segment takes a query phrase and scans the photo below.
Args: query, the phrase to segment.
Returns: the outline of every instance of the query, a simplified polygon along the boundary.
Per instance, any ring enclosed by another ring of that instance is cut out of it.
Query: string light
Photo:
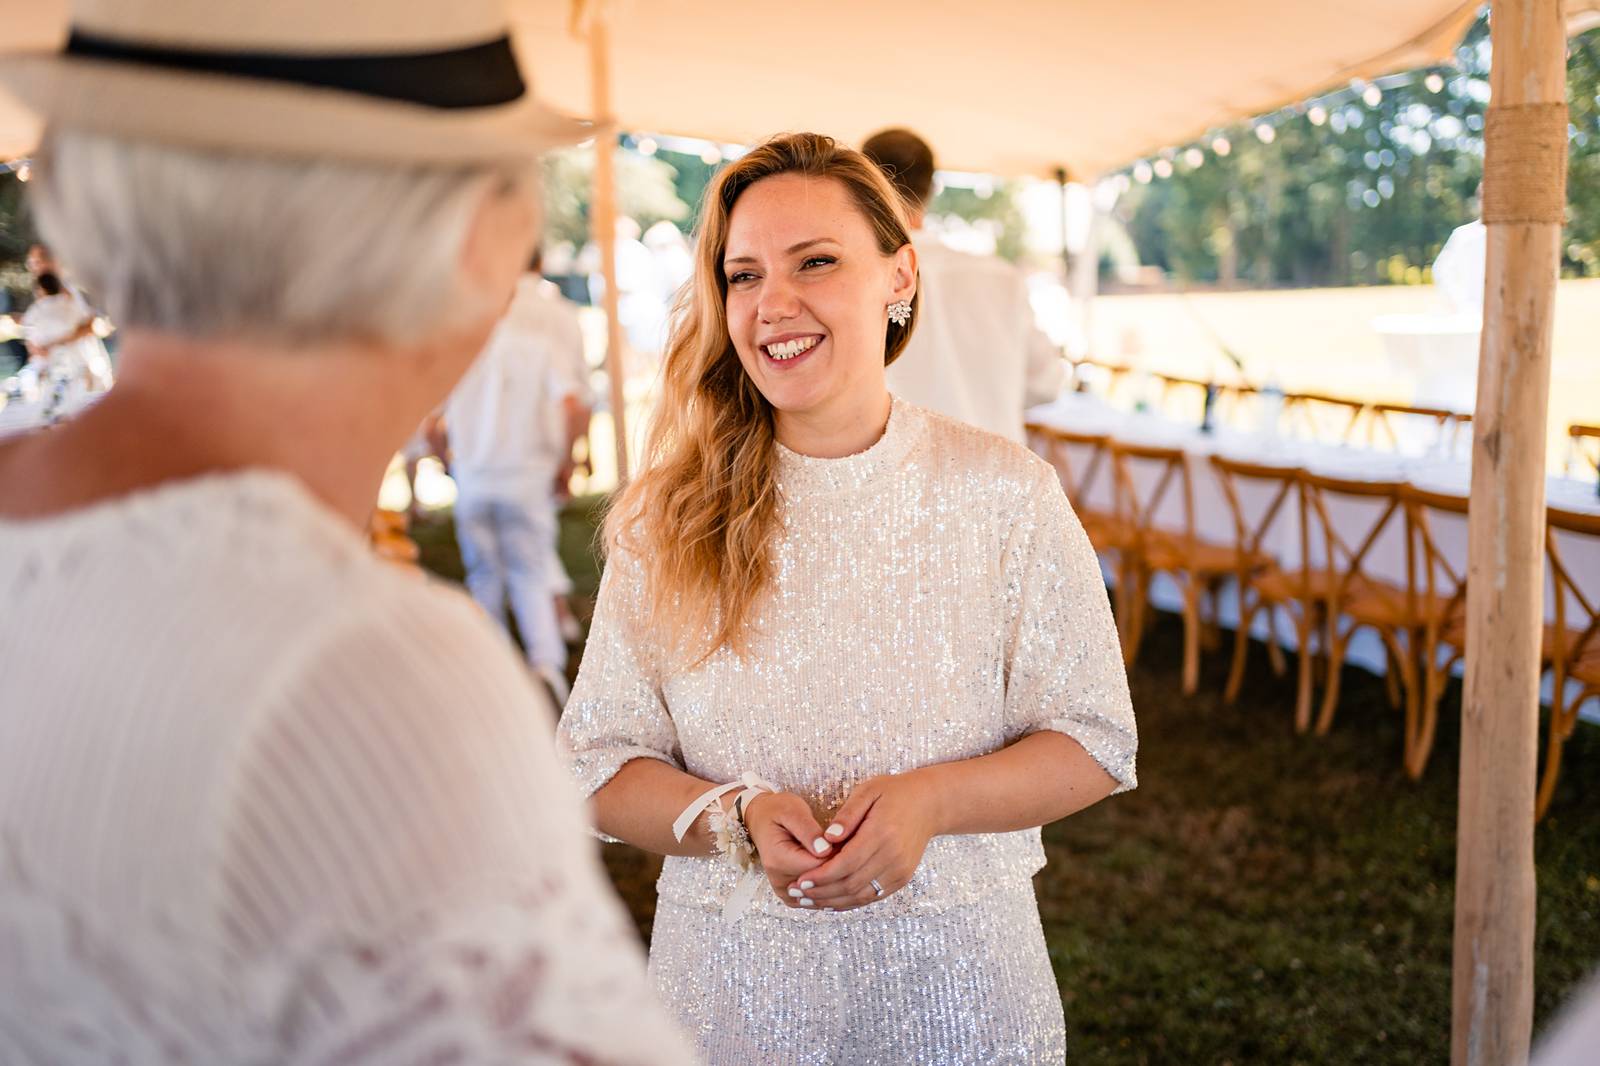
[[[1184,154],[1184,159],[1187,165],[1192,169],[1196,169],[1203,165],[1205,158],[1204,152],[1199,147],[1189,147]]]
[[[1424,85],[1429,92],[1437,94],[1443,90],[1445,82],[1443,77],[1437,73],[1429,73],[1424,80]]]
[[[636,149],[641,155],[648,156],[654,155],[658,149],[657,141],[649,137],[643,137],[637,142]]]
[[[31,179],[31,164],[25,160],[17,164],[14,168],[18,181],[26,183]]]
[[[1328,120],[1328,113],[1325,108],[1320,105],[1314,105],[1307,111],[1307,116],[1312,125],[1320,127]]]
[[[1382,90],[1375,84],[1367,86],[1362,95],[1363,101],[1370,107],[1375,108],[1381,104],[1383,97]]]
[[[721,151],[717,146],[713,145],[707,147],[702,153],[700,157],[703,163],[709,166],[714,166],[722,162],[723,156]]]
[[[1254,130],[1255,134],[1260,141],[1265,144],[1270,144],[1274,142],[1276,138],[1276,130],[1269,124],[1264,122],[1255,126]]]
[[[1133,167],[1133,176],[1136,181],[1141,184],[1147,184],[1152,180],[1153,174],[1153,170],[1148,162],[1141,160]]]
[[[1220,157],[1225,157],[1229,155],[1231,151],[1231,142],[1224,136],[1219,136],[1212,141],[1211,146],[1214,153]]]
[[[1157,177],[1164,179],[1169,178],[1173,175],[1174,169],[1172,163],[1167,159],[1163,158],[1156,161],[1153,167],[1154,172]]]

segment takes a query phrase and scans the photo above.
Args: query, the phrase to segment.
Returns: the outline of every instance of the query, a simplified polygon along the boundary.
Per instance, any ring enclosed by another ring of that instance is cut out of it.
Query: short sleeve
[[[561,717],[558,732],[558,751],[585,796],[598,791],[628,762],[638,758],[655,758],[681,769],[683,764],[677,732],[662,695],[659,677],[659,654],[647,638],[649,610],[642,565],[627,549],[618,544],[610,552],[578,678]]]
[[[506,642],[464,595],[426,585],[371,598],[282,675],[262,682],[284,694],[242,760],[228,834],[223,919],[244,957],[275,959],[257,996],[276,1005],[282,1061],[372,1064],[404,1061],[680,1063],[691,1061],[682,1038],[649,993],[638,941],[602,872],[578,801],[553,754],[551,711]]]
[[[1136,788],[1137,732],[1119,640],[1096,554],[1052,472],[1041,464],[1034,486],[1011,533],[1004,562],[1008,619],[1005,710],[1006,740],[1043,730],[1057,731],[1075,739],[1118,784],[1117,792]]]

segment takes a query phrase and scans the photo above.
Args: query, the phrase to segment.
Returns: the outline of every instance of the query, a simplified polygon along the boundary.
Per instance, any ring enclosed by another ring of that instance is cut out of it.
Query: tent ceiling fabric
[[[1336,4],[1285,3],[1281,0],[1214,0],[1201,4],[1171,0],[990,0],[982,5],[944,0],[815,0],[805,5],[764,2],[736,6],[699,0],[582,0],[579,6],[606,10],[611,26],[614,111],[623,128],[749,144],[783,130],[815,129],[854,143],[884,125],[908,125],[928,137],[945,168],[1050,177],[1058,164],[1083,179],[1165,147],[1187,143],[1212,127],[1268,111],[1357,77],[1370,77],[1447,58],[1478,10],[1478,3],[1458,0],[1345,0]],[[588,48],[572,31],[573,0],[510,0],[520,43],[543,97],[574,115],[591,113]],[[47,45],[64,37],[67,0],[0,0],[6,47]],[[0,159],[25,154],[36,141],[37,127],[16,104],[0,94]],[[1574,29],[1595,24],[1600,0],[1567,0]]]
[[[944,0],[816,0],[806,5],[763,3],[730,6],[705,0],[613,0],[609,4],[614,110],[622,127],[750,144],[778,131],[812,129],[855,143],[885,125],[909,125],[929,139],[943,168],[1050,176],[1058,164],[1082,178],[1128,163],[1142,154],[1188,142],[1214,126],[1274,109],[1326,88],[1448,58],[1475,16],[1477,0],[1347,0],[1334,4],[1285,3],[1281,0],[1122,0],[991,0],[982,4]],[[589,111],[586,48],[571,33],[571,0],[513,0],[518,23],[543,94],[567,111]]]

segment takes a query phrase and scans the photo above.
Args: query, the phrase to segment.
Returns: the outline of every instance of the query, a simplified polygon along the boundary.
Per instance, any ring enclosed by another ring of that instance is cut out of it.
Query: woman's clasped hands
[[[939,795],[925,775],[915,772],[871,778],[857,785],[825,830],[819,825],[805,800],[792,793],[765,793],[754,798],[745,809],[745,823],[775,894],[788,906],[840,911],[866,906],[888,897],[910,882],[932,837],[938,834]]]

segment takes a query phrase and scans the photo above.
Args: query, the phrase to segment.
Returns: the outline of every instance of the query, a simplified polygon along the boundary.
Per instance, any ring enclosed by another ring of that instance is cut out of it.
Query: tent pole
[[[588,22],[593,113],[597,129],[594,144],[595,160],[591,201],[591,237],[600,251],[608,332],[605,359],[615,442],[618,488],[627,483],[629,471],[625,408],[625,382],[624,339],[619,317],[616,260],[616,192],[615,177],[616,125],[611,106],[610,63],[606,7],[595,4]]]
[[[1545,451],[1554,301],[1566,170],[1565,47],[1562,0],[1495,0],[1492,11],[1492,102],[1487,122],[1483,218],[1488,227],[1486,287],[1474,433],[1469,539],[1468,630],[1460,765],[1451,1061],[1454,1066],[1518,1066],[1527,1063],[1532,1030],[1535,891],[1533,840],[1544,572]]]

